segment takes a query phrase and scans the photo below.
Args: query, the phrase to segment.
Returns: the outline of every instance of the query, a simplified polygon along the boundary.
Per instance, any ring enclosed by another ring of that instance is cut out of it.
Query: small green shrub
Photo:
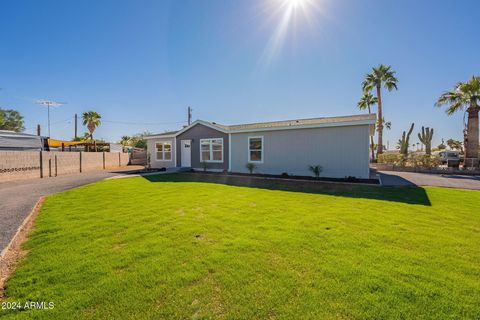
[[[309,168],[309,170],[313,173],[316,178],[320,178],[319,177],[323,169],[322,166],[318,165],[310,165]]]
[[[205,161],[204,160],[201,164],[204,172],[206,172],[208,168],[208,163]]]
[[[253,172],[256,168],[255,164],[251,163],[247,163],[246,167],[251,175],[252,173],[253,175]]]

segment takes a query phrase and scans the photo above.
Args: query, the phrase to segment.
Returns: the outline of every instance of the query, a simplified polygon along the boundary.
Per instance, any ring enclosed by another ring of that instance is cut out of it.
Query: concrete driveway
[[[407,172],[379,171],[378,173],[383,186],[432,186],[454,188],[477,190],[480,190],[480,176],[456,175],[430,174]]]
[[[61,176],[52,178],[13,181],[0,183],[0,252],[6,247],[25,218],[31,211],[40,197],[62,191],[77,187],[115,176],[135,173],[140,167],[139,166],[105,171],[88,172],[76,175]]]

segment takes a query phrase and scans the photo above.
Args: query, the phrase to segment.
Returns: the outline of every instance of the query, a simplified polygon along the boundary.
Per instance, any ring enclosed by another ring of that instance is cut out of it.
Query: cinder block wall
[[[90,171],[115,168],[128,165],[130,157],[128,153],[63,152],[58,152],[38,151],[34,152],[14,151],[0,151],[0,182],[45,177],[52,177],[70,174],[77,174]]]
[[[5,151],[0,151],[0,181],[7,181],[25,178],[25,179],[34,178],[40,178],[40,169],[39,152],[27,152]]]

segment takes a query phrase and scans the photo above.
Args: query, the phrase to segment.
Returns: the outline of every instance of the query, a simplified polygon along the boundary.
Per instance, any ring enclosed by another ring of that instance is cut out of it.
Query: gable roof
[[[301,119],[288,120],[265,122],[230,125],[224,125],[213,122],[198,120],[178,131],[167,132],[167,133],[148,136],[145,138],[164,138],[176,136],[188,130],[196,125],[201,124],[224,133],[237,133],[242,132],[265,131],[296,129],[325,127],[359,125],[374,125],[376,121],[376,114],[361,114],[359,115],[355,115],[331,117],[325,117]]]

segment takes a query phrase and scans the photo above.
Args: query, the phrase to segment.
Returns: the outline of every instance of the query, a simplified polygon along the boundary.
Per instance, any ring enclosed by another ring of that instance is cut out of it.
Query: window
[[[248,140],[248,161],[251,162],[263,163],[263,137],[249,137]]]
[[[172,146],[170,142],[166,142],[162,143],[156,143],[156,160],[163,161],[170,161],[172,158]]]
[[[211,139],[200,139],[200,162],[223,162],[223,138],[215,138]]]

